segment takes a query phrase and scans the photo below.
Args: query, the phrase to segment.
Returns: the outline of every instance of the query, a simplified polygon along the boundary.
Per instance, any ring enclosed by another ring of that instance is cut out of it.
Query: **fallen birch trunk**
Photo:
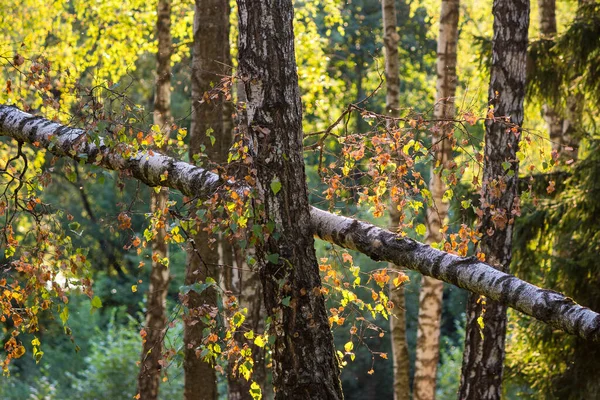
[[[368,223],[337,215],[312,207],[311,212],[313,231],[318,238],[346,248],[359,251],[377,261],[387,261],[455,285],[502,303],[531,316],[556,328],[585,339],[600,341],[600,314],[581,306],[562,294],[549,290],[542,289],[496,269],[472,257],[464,258],[444,252],[410,239],[402,238],[391,232]],[[218,189],[223,183],[215,173],[155,152],[137,151],[121,147],[110,148],[100,139],[94,144],[82,129],[68,127],[24,112],[14,107],[0,105],[0,136],[10,137],[18,141],[37,145],[60,157],[66,157],[130,175],[150,186],[164,186],[178,190],[188,196],[207,197]]]

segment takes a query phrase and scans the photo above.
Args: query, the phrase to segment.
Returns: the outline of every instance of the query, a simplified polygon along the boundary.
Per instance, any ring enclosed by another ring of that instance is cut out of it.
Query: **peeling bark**
[[[167,324],[166,305],[166,300],[170,278],[169,268],[160,261],[168,258],[168,245],[165,240],[166,234],[166,227],[163,223],[161,227],[156,227],[156,234],[152,241],[152,261],[149,287],[147,296],[145,329],[146,333],[143,344],[138,382],[138,391],[140,398],[151,400],[158,398],[161,370],[159,362],[162,358],[163,348],[163,340]],[[157,37],[158,41],[155,96],[154,102],[153,121],[155,125],[159,126],[165,137],[169,136],[172,120],[170,108],[171,104],[171,57],[172,51],[170,27],[171,29],[171,0],[159,0],[157,12]],[[160,220],[164,220],[163,212],[166,208],[166,204],[168,200],[168,188],[161,188],[158,193],[151,191],[151,213],[159,215]]]
[[[239,74],[244,86],[247,101],[244,122],[240,124],[240,130],[247,136],[256,179],[254,206],[255,225],[266,226],[268,222],[275,225],[273,232],[263,232],[263,237],[257,238],[256,250],[266,309],[272,320],[270,335],[275,335],[275,341],[271,348],[273,360],[273,383],[276,399],[343,399],[339,374],[339,368],[323,297],[320,291],[321,283],[314,247],[303,157],[302,111],[295,58],[292,21],[294,12],[291,0],[238,0],[239,20]]]
[[[439,343],[442,306],[443,282],[430,277],[423,277],[420,290],[414,387],[414,399],[419,400],[435,399],[437,367],[439,358]],[[437,47],[437,66],[436,103],[434,109],[434,118],[440,120],[453,119],[455,111],[454,101],[457,79],[456,72],[459,10],[459,0],[441,0],[440,24]],[[452,157],[451,138],[453,131],[453,123],[443,123],[440,130],[433,134],[432,140],[437,165],[432,165],[429,186],[433,205],[427,209],[426,219],[427,229],[426,244],[441,243],[443,239],[442,229],[448,214],[449,203],[443,201],[446,186],[442,178],[442,171],[448,168]],[[435,166],[441,166],[439,173],[435,173]]]
[[[232,107],[222,98],[206,101],[203,95],[220,82],[223,76],[230,75],[229,20],[230,8],[228,0],[196,0],[194,19],[194,40],[192,52],[192,120],[189,151],[191,160],[205,148],[204,152],[213,163],[221,164],[226,163],[232,140]],[[188,299],[189,314],[184,319],[184,344],[185,348],[184,367],[184,399],[189,400],[212,400],[218,397],[216,371],[212,365],[199,358],[197,349],[203,342],[203,330],[207,327],[200,319],[212,308],[217,307],[217,292],[211,288],[199,294],[190,291]],[[218,251],[221,246],[225,257],[225,251],[233,251],[224,248],[226,244],[218,238],[211,245],[211,239],[216,238],[205,229],[204,223],[200,222],[196,225],[196,234],[192,235],[187,257],[185,285],[206,281],[207,276],[219,281],[218,265],[224,264]],[[214,146],[206,133],[210,128],[215,139]],[[191,212],[195,215],[195,207]]]
[[[390,281],[390,299],[394,305],[394,314],[390,320],[391,339],[393,359],[394,395],[394,400],[410,400],[410,368],[406,335],[406,314],[404,289],[400,287],[396,288]],[[399,98],[400,90],[398,46],[400,39],[397,29],[396,0],[382,0],[382,14],[384,33],[385,70],[386,88],[386,113],[393,117],[399,117]],[[392,203],[390,214],[390,231],[396,231],[399,215],[396,205]],[[392,120],[388,124],[389,129],[397,128]],[[402,267],[391,265],[392,268]]]
[[[495,116],[500,118],[486,120],[485,151],[481,205],[483,215],[479,229],[483,236],[480,242],[480,249],[489,264],[504,272],[508,272],[512,256],[512,236],[514,219],[518,213],[518,183],[519,161],[516,155],[519,145],[521,130],[511,130],[506,121],[521,127],[523,122],[529,18],[529,0],[495,0],[493,4],[494,30],[489,98]],[[506,305],[494,298],[484,299],[475,294],[471,294],[467,306],[467,326],[459,399],[500,399],[505,351],[504,347],[506,332]],[[509,163],[511,167],[505,168],[505,163]]]
[[[600,314],[577,304],[571,299],[559,293],[537,287],[499,270],[474,258],[462,258],[409,239],[402,238],[389,231],[364,222],[311,207],[310,212],[310,231],[319,238],[344,248],[356,250],[375,260],[393,263],[449,283],[504,304],[561,330],[588,340],[600,341]],[[209,171],[155,152],[151,155],[142,151],[125,156],[122,149],[110,148],[103,144],[97,145],[88,140],[84,130],[68,127],[24,112],[14,107],[0,105],[0,136],[10,137],[18,141],[36,145],[59,157],[68,157],[84,163],[93,164],[131,176],[150,186],[163,186],[180,191],[185,195],[206,198],[220,189],[222,183],[217,175]],[[159,177],[168,171],[166,179],[161,181]]]

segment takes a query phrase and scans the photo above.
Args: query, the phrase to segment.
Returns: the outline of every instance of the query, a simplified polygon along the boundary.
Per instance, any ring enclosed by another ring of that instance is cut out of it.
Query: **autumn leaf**
[[[353,342],[349,341],[344,346],[344,350],[348,353],[352,351],[354,347],[354,346]]]
[[[393,280],[394,287],[397,287],[401,285],[402,283],[407,282],[410,280],[409,276],[403,273],[399,273],[397,277]]]

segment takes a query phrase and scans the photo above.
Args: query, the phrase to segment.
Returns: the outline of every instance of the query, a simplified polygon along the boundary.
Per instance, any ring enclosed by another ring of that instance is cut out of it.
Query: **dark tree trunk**
[[[204,94],[220,83],[222,78],[231,74],[231,61],[229,43],[229,21],[230,9],[228,0],[195,0],[194,39],[192,54],[192,123],[190,135],[190,159],[194,161],[194,156],[201,152],[201,146],[205,146],[204,152],[212,162],[221,164],[226,162],[229,148],[232,140],[232,107],[222,98],[202,102]],[[197,349],[202,344],[204,324],[199,319],[212,308],[217,307],[217,294],[213,289],[209,289],[200,294],[190,292],[187,303],[190,313],[184,319],[184,343],[185,347],[184,368],[184,399],[189,400],[211,400],[217,398],[216,372],[213,366],[200,358]],[[216,238],[205,230],[205,221],[198,221],[188,252],[185,281],[186,285],[205,281],[208,276],[218,281],[218,265],[228,261],[220,259],[218,241],[211,244],[210,239]],[[207,132],[210,128],[216,141],[213,146]]]
[[[150,400],[158,398],[161,367],[159,363],[162,357],[163,343],[167,320],[166,313],[166,299],[170,277],[168,267],[159,261],[168,258],[168,246],[165,240],[166,234],[165,223],[155,224],[155,235],[152,242],[152,260],[150,283],[147,297],[145,330],[146,334],[143,344],[143,349],[141,357],[140,372],[138,376],[138,391],[140,398]],[[156,78],[156,89],[154,103],[153,123],[160,127],[162,133],[168,137],[172,121],[170,109],[171,105],[170,87],[171,83],[171,56],[172,50],[170,29],[171,5],[170,0],[159,0],[157,14],[157,36],[158,42]],[[152,190],[151,199],[151,211],[161,222],[166,218],[163,214],[168,198],[168,188],[163,188],[157,193]]]
[[[302,113],[294,51],[293,8],[291,0],[238,0],[239,16],[239,75],[244,83],[247,102],[245,120],[239,127],[250,141],[250,152],[255,170],[255,223],[265,227],[256,247],[266,309],[272,320],[270,334],[276,338],[272,346],[273,368],[273,382],[276,399],[339,399],[343,397],[339,377],[339,368],[322,294],[314,243],[304,170],[302,136]],[[265,228],[271,224],[275,225],[273,233]]]
[[[513,129],[504,120],[510,118],[510,123],[521,127],[523,120],[523,104],[525,92],[525,81],[529,19],[529,0],[495,0],[493,5],[494,25],[493,54],[489,97],[496,119],[486,121],[485,153],[481,208],[484,212],[479,230],[483,236],[480,243],[480,251],[484,253],[488,263],[503,271],[508,271],[512,254],[512,242],[513,224],[518,204],[517,182],[518,174],[518,161],[517,154],[521,130]],[[471,294],[468,301],[466,338],[459,399],[500,399],[505,350],[506,320],[506,305]],[[510,163],[510,168],[506,169],[502,165],[506,162]],[[478,317],[482,317],[483,329],[479,325]]]

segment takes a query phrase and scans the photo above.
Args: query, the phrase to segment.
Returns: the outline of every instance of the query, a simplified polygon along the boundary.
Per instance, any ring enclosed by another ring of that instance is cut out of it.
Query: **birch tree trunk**
[[[566,150],[566,147],[576,146],[579,144],[574,142],[570,135],[573,125],[565,116],[572,114],[569,110],[575,108],[575,102],[573,96],[569,96],[567,100],[567,109],[561,113],[560,109],[554,105],[546,104],[542,105],[543,117],[546,122],[553,151],[557,152],[561,160],[566,161],[577,154]],[[547,40],[554,40],[557,33],[556,12],[556,0],[538,0],[539,16],[539,26],[542,37]]]
[[[443,288],[443,282],[431,277],[423,276],[420,289],[414,390],[414,400],[429,400],[435,398],[437,368],[439,357],[439,344]],[[456,73],[459,7],[459,0],[441,0],[440,26],[437,47],[437,67],[436,102],[434,110],[434,119],[453,119],[455,111],[454,101],[457,79]],[[434,146],[436,165],[432,165],[429,187],[432,198],[432,207],[428,208],[426,216],[427,232],[426,244],[441,243],[443,239],[442,228],[448,213],[449,204],[443,201],[443,196],[446,190],[442,177],[442,171],[449,168],[452,155],[451,141],[449,139],[453,133],[453,123],[442,123],[441,129],[433,134],[432,141]],[[434,173],[436,167],[441,167],[438,173]]]
[[[255,224],[264,227],[274,223],[274,230],[263,229],[262,237],[258,237],[256,247],[260,276],[263,286],[265,307],[272,320],[270,332],[276,338],[272,346],[273,370],[273,382],[276,399],[339,399],[343,398],[339,376],[339,368],[325,306],[314,248],[314,243],[304,170],[302,136],[302,108],[299,92],[292,23],[294,10],[291,0],[238,0],[239,18],[239,75],[244,84],[247,101],[245,121],[240,128],[250,141],[249,149],[255,171]]]
[[[390,299],[394,305],[394,315],[390,320],[391,339],[393,356],[394,400],[410,400],[410,382],[409,378],[410,368],[406,335],[406,314],[404,288],[401,286],[396,288],[390,281]],[[384,33],[384,43],[386,90],[386,113],[391,117],[399,117],[399,99],[400,89],[398,48],[400,39],[397,29],[397,18],[395,0],[382,0],[382,14]],[[397,231],[399,216],[396,205],[392,201],[390,215],[390,231]],[[392,122],[388,127],[392,129],[397,128],[396,124]],[[402,267],[390,265],[393,268]]]
[[[152,260],[150,282],[147,296],[145,329],[146,335],[143,340],[143,349],[141,357],[140,371],[138,377],[138,391],[140,398],[152,400],[158,398],[161,367],[159,363],[162,357],[163,343],[167,320],[166,311],[166,299],[170,278],[168,267],[162,261],[168,258],[168,245],[166,241],[165,215],[164,211],[168,200],[168,188],[161,188],[158,192],[152,191],[151,198],[151,213],[158,218],[153,228],[155,233],[152,243]],[[170,110],[171,104],[171,58],[172,50],[170,29],[171,5],[171,0],[159,0],[157,12],[157,36],[158,42],[155,97],[154,104],[153,123],[159,127],[163,136],[169,136],[172,119]]]
[[[578,148],[581,137],[580,132],[581,118],[582,120],[584,99],[578,87],[572,87],[566,101],[566,105],[562,111],[560,105],[548,104],[543,105],[543,116],[547,124],[552,148],[558,155],[558,159],[563,162],[573,159],[576,160],[578,156]],[[556,9],[556,0],[538,0],[540,33],[545,40],[554,40],[557,34]],[[588,4],[593,0],[578,0],[579,7]]]
[[[192,123],[190,131],[190,160],[194,160],[204,146],[204,152],[213,163],[221,164],[226,162],[232,139],[232,108],[226,105],[223,98],[208,100],[203,95],[221,82],[223,76],[230,75],[229,20],[230,8],[228,0],[196,0],[195,4],[193,46],[192,53]],[[210,288],[201,293],[189,292],[188,305],[189,313],[184,319],[184,344],[185,348],[184,365],[184,399],[189,400],[212,400],[218,397],[215,367],[201,359],[198,347],[203,344],[203,330],[207,327],[201,319],[211,309],[217,307],[217,295],[214,289]],[[232,259],[231,255],[224,254],[232,251],[228,243],[215,241],[215,237],[206,230],[206,221],[198,221],[188,249],[185,283],[187,285],[205,281],[208,276],[218,281],[219,265],[228,261],[220,258],[219,247],[221,245],[223,258]],[[207,133],[215,138],[214,146]]]
[[[519,145],[520,129],[511,129],[504,121],[521,126],[524,114],[523,105],[524,100],[529,18],[529,0],[495,0],[493,4],[494,31],[489,101],[493,108],[495,119],[486,121],[485,154],[481,206],[483,216],[479,229],[483,236],[480,243],[480,251],[485,254],[486,262],[502,271],[508,271],[512,255],[512,241],[513,225],[519,201],[517,192],[518,162],[516,155]],[[459,399],[500,399],[505,350],[506,320],[506,305],[472,294],[469,298],[467,309],[467,327]],[[510,167],[505,169],[502,163],[509,163]]]
[[[555,15],[556,0],[538,0],[539,16],[539,23],[540,33],[545,40],[553,40],[557,33],[556,14]],[[560,151],[562,142],[561,138],[562,136],[563,120],[560,115],[559,111],[555,109],[552,105],[544,104],[542,107],[544,120],[546,121],[553,150]]]

